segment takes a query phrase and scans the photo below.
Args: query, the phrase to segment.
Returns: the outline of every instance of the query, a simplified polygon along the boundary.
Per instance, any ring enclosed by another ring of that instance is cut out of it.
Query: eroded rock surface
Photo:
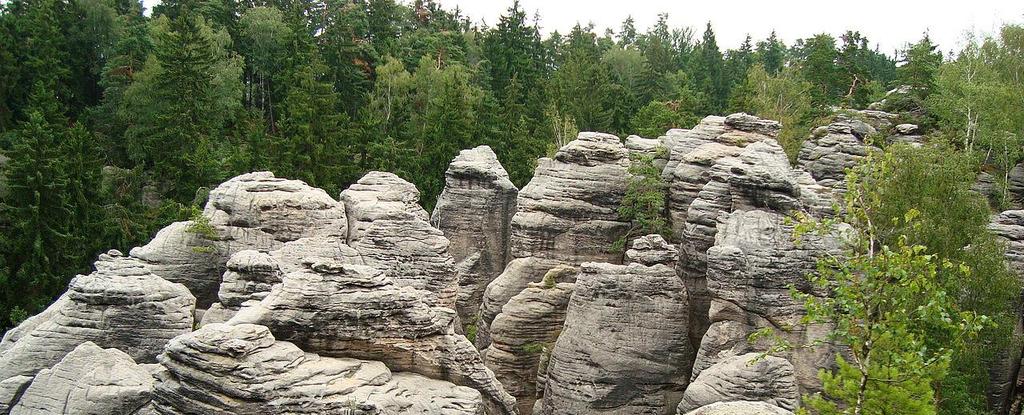
[[[1021,370],[1023,353],[1018,343],[1014,349],[1012,344],[1010,349],[1003,352],[990,368],[990,379],[989,398],[990,406],[1001,413],[1019,413],[1024,406],[1024,371]],[[1002,239],[1006,247],[1005,253],[1006,265],[1024,281],[1024,210],[1007,210],[993,216],[988,228],[993,234]],[[1019,336],[1024,331],[1024,316],[1017,321],[1014,333]]]
[[[227,269],[224,275],[218,294],[220,302],[214,304],[203,314],[202,325],[227,321],[246,301],[258,301],[265,297],[269,292],[274,284],[280,283],[283,274],[277,261],[268,254],[246,249],[231,256],[226,265]]]
[[[465,337],[454,333],[455,312],[451,308],[431,306],[431,293],[395,283],[382,271],[367,266],[347,264],[330,260],[323,260],[309,264],[306,270],[289,273],[260,303],[247,303],[227,324],[258,324],[268,327],[278,339],[291,342],[305,350],[325,356],[380,360],[393,370],[414,372],[431,378],[447,380],[480,391],[489,406],[499,413],[516,413],[515,399],[504,390],[484,364],[479,354]]]
[[[383,363],[372,361],[323,357],[301,350],[293,344],[277,340],[266,327],[248,324],[229,325],[211,324],[195,332],[174,339],[159,360],[167,370],[159,373],[155,394],[156,408],[160,414],[321,414],[330,413],[361,414],[402,413],[483,415],[483,407],[479,392],[472,389],[416,375],[391,372]]]
[[[679,412],[678,415],[780,415],[793,415],[793,412],[778,407],[764,402],[734,401],[736,402],[721,402],[710,404],[689,412]]]
[[[690,350],[687,337],[688,311],[685,288],[672,269],[663,265],[648,267],[639,264],[619,265],[584,262],[569,303],[564,327],[551,353],[541,413],[549,415],[609,413],[624,414],[658,414],[671,412],[676,406],[688,381]]]
[[[678,251],[676,247],[666,241],[661,235],[655,234],[651,234],[636,239],[631,242],[630,247],[625,253],[627,263],[637,263],[642,265],[651,266],[658,264],[665,265],[671,268],[675,268],[678,257]]]
[[[126,353],[114,348],[103,349],[88,341],[78,346],[53,367],[40,371],[11,411],[11,415],[96,414],[141,414],[143,409],[151,400],[155,380],[148,370],[137,364]]]
[[[152,363],[169,340],[192,330],[195,299],[183,285],[167,281],[155,275],[141,262],[114,250],[99,257],[95,264],[96,271],[90,274],[77,276],[70,283],[67,292],[39,316],[24,323],[26,327],[6,336],[0,349],[0,410],[8,410],[22,390],[40,370],[52,367],[82,343],[92,342],[102,348],[118,348],[139,363]]]
[[[770,356],[762,357],[756,352],[725,359],[702,371],[688,386],[678,407],[678,413],[686,413],[717,402],[744,401],[761,401],[791,411],[797,408],[800,398],[793,366],[790,362],[782,358]]]
[[[865,139],[875,131],[872,126],[853,120],[835,122],[830,125],[816,128],[808,139],[803,142],[798,157],[798,164],[812,175],[819,184],[834,188],[845,188],[845,175],[846,169],[854,167],[869,152],[871,147],[865,144]]]
[[[492,150],[485,145],[469,150],[464,150],[451,162],[445,175],[446,183],[432,214],[431,223],[442,231],[451,244],[449,250],[454,259],[459,277],[459,289],[456,308],[462,320],[467,323],[475,320],[487,285],[501,273],[510,258],[508,243],[511,217],[515,213],[516,199],[518,192]]]
[[[577,272],[576,268],[571,266],[562,264],[555,260],[532,257],[512,259],[501,274],[487,286],[479,312],[476,335],[474,343],[477,348],[482,350],[488,347],[491,341],[490,324],[497,315],[501,313],[504,305],[512,298],[534,282],[540,282],[546,278],[556,282],[573,282]]]
[[[427,221],[428,216],[425,210],[418,205],[420,193],[415,186],[392,173],[375,171],[371,171],[365,175],[341,193],[340,198],[344,205],[348,221],[348,242],[352,243],[363,235],[370,224],[378,219],[389,217],[400,212],[404,212]]]

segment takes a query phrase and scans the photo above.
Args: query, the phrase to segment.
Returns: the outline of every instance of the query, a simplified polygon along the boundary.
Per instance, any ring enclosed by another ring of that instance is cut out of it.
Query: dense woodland
[[[892,212],[920,209],[927,224],[917,240],[965,262],[1001,269],[1001,256],[961,252],[964,243],[979,246],[989,208],[962,192],[982,169],[994,174],[1000,191],[992,207],[1005,203],[1007,174],[1024,155],[1024,27],[1011,25],[967,42],[965,49],[943,56],[925,33],[899,51],[880,51],[861,33],[815,34],[787,45],[774,36],[746,39],[736,50],[719,47],[711,22],[701,28],[669,27],[667,13],[644,32],[627,16],[619,29],[596,33],[593,26],[578,25],[569,32],[543,35],[535,17],[514,2],[494,25],[483,25],[430,1],[360,0],[290,1],[166,0],[149,13],[133,0],[10,0],[0,5],[0,227],[0,315],[6,328],[45,308],[104,249],[138,246],[166,223],[195,216],[210,187],[243,171],[270,170],[283,177],[301,179],[334,195],[368,170],[389,170],[416,184],[428,210],[440,192],[447,163],[462,149],[486,143],[493,148],[517,185],[526,185],[537,160],[586,130],[657,137],[670,128],[689,128],[704,116],[744,111],[784,123],[780,141],[792,157],[812,127],[824,124],[836,108],[864,108],[901,85],[905,93],[888,98],[885,109],[923,127],[931,142],[944,144],[926,157],[894,154],[888,162],[907,165],[912,173],[877,186],[895,201],[916,195],[957,195],[965,207],[950,210],[948,202],[892,207]],[[983,413],[984,358],[956,359],[951,380],[937,398],[944,413]],[[971,306],[995,318],[1008,313],[1014,292],[981,296],[1007,287],[969,278]]]

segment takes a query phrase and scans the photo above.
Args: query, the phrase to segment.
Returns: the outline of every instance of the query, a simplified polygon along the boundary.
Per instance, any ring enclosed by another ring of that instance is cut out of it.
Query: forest
[[[148,12],[135,0],[9,0],[0,5],[0,325],[7,329],[42,310],[59,295],[76,273],[86,273],[98,253],[110,248],[126,250],[150,239],[162,225],[197,216],[210,187],[243,172],[269,170],[337,194],[368,170],[390,171],[417,185],[428,212],[444,186],[444,170],[459,150],[483,144],[491,146],[517,186],[522,187],[531,178],[536,161],[587,130],[655,138],[671,128],[690,128],[705,116],[744,112],[783,122],[779,142],[793,159],[805,138],[840,108],[863,109],[878,101],[906,122],[917,124],[942,150],[930,160],[950,167],[882,185],[892,200],[917,192],[942,192],[972,184],[980,171],[996,178],[991,208],[1007,206],[1009,172],[1024,156],[1024,26],[1010,24],[965,40],[963,48],[944,54],[925,32],[898,51],[881,51],[861,33],[813,34],[787,45],[774,34],[762,39],[748,38],[734,50],[718,46],[712,21],[700,28],[670,27],[666,13],[643,32],[626,16],[618,29],[597,33],[593,25],[579,24],[567,33],[544,32],[530,12],[514,1],[494,25],[485,25],[432,1],[360,0],[165,0]],[[947,387],[945,413],[968,413],[983,405],[969,390],[979,371],[962,369],[961,388]],[[930,226],[982,232],[989,210],[971,207],[948,218],[931,218]],[[994,317],[1011,306],[976,303]],[[947,207],[940,203],[916,209],[942,213]],[[932,186],[917,186],[915,180],[926,176],[937,180]],[[937,231],[926,235],[938,242],[950,236]],[[944,246],[953,257],[961,245]]]

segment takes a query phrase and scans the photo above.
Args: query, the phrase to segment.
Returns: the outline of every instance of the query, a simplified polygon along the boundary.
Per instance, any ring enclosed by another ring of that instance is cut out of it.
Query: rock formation
[[[864,123],[852,120],[834,122],[826,126],[819,127],[812,131],[812,135],[802,144],[798,157],[798,164],[809,173],[819,184],[834,188],[845,188],[845,171],[858,163],[860,159],[867,155],[871,147],[865,144],[865,139],[875,132],[874,128]]]
[[[326,233],[346,234],[347,230],[345,208],[322,190],[311,187],[301,181],[278,178],[268,171],[241,175],[227,181],[210,192],[209,200],[199,221],[178,222],[170,225],[159,232],[154,239],[144,246],[131,249],[131,255],[146,262],[154,273],[170,281],[183,283],[196,296],[198,308],[205,309],[215,302],[227,260],[236,252],[248,249],[267,251],[280,247],[283,243],[305,237]]]
[[[742,401],[762,401],[790,411],[795,410],[800,399],[793,365],[785,359],[769,356],[761,357],[756,352],[725,359],[702,371],[688,386],[678,407],[678,413],[686,413],[717,402]]]
[[[90,342],[85,342],[74,349],[52,368],[44,369],[39,372],[10,413],[14,415],[91,414],[145,414],[151,399],[155,380],[148,370],[137,364],[126,353],[114,348],[103,349]]]
[[[476,346],[482,349],[490,344],[489,326],[504,304],[530,283],[540,281],[547,271],[560,264],[575,266],[587,261],[596,261],[617,263],[621,261],[621,253],[612,251],[612,245],[627,232],[629,224],[620,220],[617,210],[627,188],[629,159],[627,150],[616,136],[607,134],[583,132],[577,138],[560,149],[553,158],[540,158],[533,179],[518,193],[517,212],[512,218],[509,245],[512,259],[503,272],[489,284],[485,290],[477,324]]]
[[[748,342],[751,333],[765,327],[774,327],[781,336],[792,344],[802,345],[823,337],[827,331],[825,327],[803,325],[800,320],[804,314],[803,305],[792,298],[790,287],[815,295],[824,295],[811,289],[805,275],[815,271],[816,261],[825,251],[840,256],[840,246],[836,239],[806,235],[802,243],[796,244],[792,238],[793,228],[785,223],[784,216],[778,213],[763,210],[735,211],[719,227],[714,246],[707,251],[707,290],[711,298],[709,313],[710,326],[702,340],[693,369],[694,378],[699,377],[703,371],[731,357],[766,351],[770,344]],[[831,366],[834,360],[834,350],[823,346],[809,349],[801,349],[782,355],[793,364],[796,378],[802,393],[821,389],[817,374],[820,368]]]
[[[248,303],[227,324],[256,324],[266,326],[279,339],[293,343],[305,351],[328,357],[342,357],[381,361],[393,370],[407,371],[477,389],[495,413],[516,413],[515,400],[507,394],[466,338],[454,332],[455,312],[450,308],[431,306],[434,295],[429,292],[397,284],[382,271],[368,266],[347,264],[327,259],[312,262],[306,270],[289,273],[260,303]]]
[[[442,231],[451,244],[449,250],[454,259],[459,278],[459,287],[456,308],[463,322],[469,323],[475,320],[486,286],[502,272],[509,259],[508,242],[511,218],[514,213],[518,191],[490,148],[485,145],[469,150],[464,150],[451,162],[445,175],[446,184],[432,213],[431,223]]]
[[[414,185],[400,178],[392,173],[372,171],[365,175],[341,193],[340,198],[344,205],[348,221],[348,235],[347,242],[352,243],[363,235],[370,224],[378,219],[389,217],[399,212],[408,213],[425,221],[429,219],[427,213],[418,203],[420,194]]]
[[[625,253],[627,263],[636,263],[647,266],[653,266],[657,264],[662,264],[674,269],[678,258],[678,251],[676,247],[668,243],[661,235],[655,234],[651,234],[636,239],[632,241],[630,247]]]
[[[990,368],[990,383],[989,398],[990,406],[1000,413],[1018,414],[1024,407],[1024,371],[1022,371],[1024,352],[1020,349],[1020,345],[1014,342],[1011,346]],[[1006,210],[994,216],[988,227],[991,232],[1003,240],[1006,245],[1005,256],[1007,265],[1019,278],[1024,279],[1024,210]],[[1024,333],[1024,316],[1016,322],[1015,333],[1018,336]]]
[[[668,208],[674,236],[679,239],[684,231],[689,205],[709,180],[708,171],[720,158],[738,155],[744,147],[751,143],[776,137],[782,126],[778,122],[759,118],[738,112],[727,117],[713,116],[705,117],[694,129],[670,131],[666,143],[671,143],[669,160],[662,173],[662,177],[670,186],[668,197]]]
[[[265,297],[269,292],[273,285],[281,282],[282,272],[277,261],[268,254],[250,250],[245,250],[232,255],[226,264],[227,270],[224,275],[218,294],[220,302],[212,305],[203,315],[201,325],[224,322],[231,318],[244,302],[252,300],[257,301]]]
[[[676,407],[688,380],[690,351],[687,336],[688,319],[685,288],[672,269],[661,264],[649,267],[638,264],[620,265],[597,263],[583,263],[569,303],[564,327],[551,353],[541,413],[548,415],[609,413],[624,414],[650,414],[667,413]]]
[[[391,372],[382,362],[322,357],[302,350],[290,343],[276,340],[266,327],[248,324],[231,325],[211,324],[195,332],[174,339],[159,360],[166,370],[158,374],[155,396],[157,411],[162,414],[323,414],[328,413],[361,414],[402,413],[483,415],[483,407],[479,393],[472,389],[416,375]]]
[[[544,349],[552,347],[562,329],[569,300],[573,290],[574,283],[556,283],[551,273],[551,278],[538,283],[532,283],[508,301],[502,308],[502,313],[495,317],[491,325],[491,344],[484,352],[486,365],[494,372],[497,378],[516,399],[521,414],[531,414],[538,393],[536,382],[541,355]]]
[[[90,274],[77,276],[69,284],[68,291],[45,311],[7,334],[0,346],[0,411],[8,410],[39,370],[53,367],[84,342],[92,342],[100,347],[119,349],[140,363],[152,363],[169,340],[192,330],[195,299],[183,285],[167,281],[155,275],[141,262],[114,250],[99,257],[95,264],[96,271]]]

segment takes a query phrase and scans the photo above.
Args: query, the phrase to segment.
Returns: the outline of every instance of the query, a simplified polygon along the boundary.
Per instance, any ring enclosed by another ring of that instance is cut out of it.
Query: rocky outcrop
[[[1011,347],[1002,354],[990,367],[990,379],[989,398],[990,406],[998,413],[1019,414],[1024,407],[1024,373],[1021,369],[1024,365],[1021,359],[1024,355],[1018,343],[1011,341]],[[988,229],[1005,243],[1005,258],[1007,266],[1020,278],[1024,281],[1024,210],[1007,210],[993,216]],[[1024,331],[1024,315],[1017,320],[1014,330],[1015,336],[1020,336]]]
[[[804,315],[803,305],[791,297],[790,287],[814,295],[825,295],[813,290],[805,276],[815,271],[817,259],[826,252],[841,256],[840,245],[836,239],[805,235],[801,244],[794,243],[792,225],[786,224],[785,215],[763,210],[733,212],[719,227],[714,246],[707,251],[707,290],[711,299],[709,311],[710,326],[702,340],[693,369],[694,378],[700,377],[703,371],[731,357],[766,351],[772,345],[765,341],[754,343],[748,341],[749,334],[768,326],[792,345],[804,345],[824,337],[827,327],[802,324],[801,319]],[[834,350],[823,346],[814,348],[802,348],[779,356],[789,360],[793,365],[798,385],[803,393],[821,389],[817,373],[820,368],[830,367],[834,361]]]
[[[316,260],[307,269],[290,273],[259,303],[248,303],[227,324],[256,324],[266,326],[278,339],[291,342],[306,351],[329,357],[341,357],[381,361],[394,370],[414,372],[431,378],[446,380],[478,390],[495,413],[516,413],[515,399],[505,392],[468,340],[454,331],[455,312],[449,308],[432,306],[430,292],[396,284],[382,271],[367,266],[347,264],[330,260]]]
[[[400,178],[392,173],[375,171],[371,171],[365,175],[341,193],[340,198],[344,205],[348,221],[348,233],[347,242],[351,243],[361,238],[370,224],[378,219],[389,217],[400,212],[404,212],[421,219],[428,220],[428,216],[425,210],[418,204],[420,193],[414,185]]]
[[[669,243],[660,234],[651,234],[636,239],[631,242],[630,247],[625,253],[626,263],[636,263],[647,266],[653,266],[658,264],[665,265],[671,268],[675,268],[678,257],[678,251],[676,247]]]
[[[270,172],[258,172],[238,176],[222,184],[210,192],[209,200],[200,218],[192,221],[174,223],[163,229],[147,245],[131,249],[131,255],[146,262],[154,273],[170,281],[183,283],[196,296],[198,308],[205,309],[215,302],[227,261],[234,253],[249,249],[267,251],[279,248],[283,243],[305,237],[327,233],[344,235],[347,231],[345,208],[321,189],[311,187],[300,181],[277,178]]]
[[[636,414],[666,414],[676,407],[688,380],[690,353],[687,337],[688,311],[685,288],[672,269],[663,265],[648,267],[639,264],[619,265],[584,262],[569,303],[564,327],[551,353],[541,413],[546,414],[592,414],[597,413]]]
[[[845,188],[845,175],[846,169],[856,166],[860,159],[867,155],[871,147],[865,144],[865,140],[869,135],[874,133],[875,129],[869,125],[855,120],[836,121],[828,126],[819,127],[813,130],[812,135],[802,144],[798,157],[798,164],[810,174],[821,185],[834,188]]]
[[[0,349],[0,410],[8,410],[23,389],[40,370],[52,367],[82,343],[92,342],[100,347],[121,349],[137,362],[152,363],[169,340],[192,330],[195,299],[183,285],[167,281],[155,275],[141,262],[114,250],[99,257],[95,264],[96,271],[90,274],[77,276],[69,284],[68,291],[45,311],[5,337]]]
[[[509,243],[512,259],[501,274],[491,282],[485,290],[477,324],[476,346],[482,349],[490,345],[489,326],[503,305],[531,282],[539,282],[547,271],[560,264],[574,266],[587,261],[621,263],[621,252],[614,252],[612,247],[628,230],[629,224],[619,219],[618,208],[627,189],[629,160],[627,150],[616,136],[607,134],[583,132],[573,141],[561,148],[554,157],[540,159],[533,179],[520,191],[517,201],[517,211],[512,219]]]
[[[78,346],[53,367],[40,371],[12,410],[10,415],[95,414],[142,414],[152,398],[154,379],[150,372],[138,364],[126,353],[114,348],[103,349],[89,341]]]
[[[800,398],[793,366],[789,361],[781,358],[750,353],[725,359],[702,371],[688,386],[678,407],[678,413],[686,413],[717,402],[744,401],[756,401],[765,402],[793,412],[797,407]]]
[[[159,360],[166,370],[158,374],[155,396],[157,410],[162,414],[316,414],[335,413],[354,414],[411,413],[458,415],[483,415],[483,407],[479,393],[471,389],[416,375],[391,372],[382,362],[322,357],[302,350],[290,343],[277,340],[266,327],[248,324],[229,325],[211,324],[195,332],[174,339]]]
[[[709,179],[709,170],[719,159],[738,155],[747,144],[776,137],[782,126],[778,122],[759,118],[738,112],[727,117],[712,116],[706,117],[691,130],[670,131],[668,135],[672,144],[669,160],[662,173],[662,177],[670,186],[668,196],[668,210],[672,225],[673,235],[679,240],[684,231],[689,206]]]
[[[521,414],[531,414],[538,394],[536,384],[541,355],[545,348],[550,348],[558,337],[564,323],[566,310],[573,289],[574,283],[556,283],[553,277],[539,283],[532,283],[508,301],[490,326],[492,340],[489,348],[484,349],[485,363],[495,374],[497,378],[516,399]]]
[[[679,412],[678,415],[780,415],[793,415],[793,412],[778,407],[767,403],[761,402],[734,401],[736,402],[719,402],[708,405],[689,412]]]
[[[707,266],[706,253],[715,243],[715,238],[720,222],[724,220],[730,212],[763,209],[787,213],[794,210],[819,210],[827,206],[830,191],[820,186],[804,174],[790,168],[787,156],[777,142],[770,138],[747,145],[737,156],[718,159],[707,172],[708,181],[690,204],[681,238],[679,272],[686,286],[690,299],[691,314],[690,337],[693,347],[697,348],[709,324],[710,296],[706,288]]]
[[[274,284],[280,283],[283,275],[277,261],[268,254],[246,249],[231,256],[226,265],[228,270],[224,274],[218,295],[220,302],[214,304],[203,314],[202,325],[227,321],[247,301],[260,300],[268,294]]]
[[[431,215],[431,224],[441,230],[450,242],[449,250],[456,264],[459,288],[456,308],[463,322],[471,322],[476,318],[486,286],[502,272],[509,259],[508,242],[511,218],[514,213],[518,191],[490,147],[480,146],[470,150],[463,150],[450,164],[445,175],[446,184]]]

